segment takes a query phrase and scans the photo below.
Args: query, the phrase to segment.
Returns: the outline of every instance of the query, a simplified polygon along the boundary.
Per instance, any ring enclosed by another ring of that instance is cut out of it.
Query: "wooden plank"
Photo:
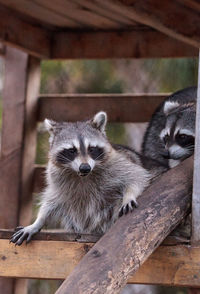
[[[105,16],[110,19],[118,22],[119,23],[125,25],[123,26],[127,26],[131,27],[135,25],[139,25],[137,23],[123,16],[120,15],[122,14],[116,13],[114,14],[106,9],[103,8],[98,5],[99,4],[94,1],[86,0],[76,0],[72,1],[75,2],[80,5],[80,6],[91,10],[97,14]]]
[[[19,193],[19,189],[21,178],[21,165],[23,141],[24,119],[25,100],[26,82],[26,78],[28,58],[27,54],[15,49],[7,48],[5,62],[5,77],[3,93],[3,108],[2,131],[1,156],[0,183],[1,188],[0,215],[1,228],[11,228],[17,225]]]
[[[181,164],[165,173],[150,186],[138,199],[139,207],[135,211],[124,216],[117,220],[115,224],[110,229],[94,246],[83,258],[73,271],[60,287],[56,293],[58,294],[67,293],[75,293],[88,294],[93,293],[98,294],[102,293],[117,294],[123,288],[131,274],[135,273],[160,244],[163,240],[170,232],[182,219],[187,212],[190,205],[190,198],[192,191],[192,180],[193,158],[189,158]],[[198,273],[199,271],[199,262],[198,264]]]
[[[54,229],[52,230],[43,230],[34,236],[33,235],[33,240],[46,241],[65,241],[85,243],[94,243],[98,241],[100,239],[101,235],[82,234],[80,233],[68,233],[64,230],[60,229]],[[9,240],[15,231],[14,230],[0,229],[0,239],[5,239]]]
[[[27,81],[26,94],[24,131],[23,140],[23,147],[22,170],[22,175],[21,182],[22,182],[20,194],[21,194],[20,203],[19,219],[19,223],[24,223],[22,224],[27,225],[31,222],[32,216],[32,196],[33,180],[35,159],[36,155],[37,135],[37,100],[40,87],[40,60],[32,56],[29,60],[27,72]]]
[[[63,279],[70,274],[83,257],[93,245],[92,243],[86,243],[59,241],[34,241],[27,246],[23,245],[20,247],[9,244],[8,240],[0,239],[0,276],[22,277],[44,279]],[[191,285],[196,287],[200,286],[199,270],[200,256],[200,248],[183,245],[178,245],[176,246],[160,246],[141,267],[140,270],[129,278],[128,283],[155,284],[159,284],[175,286],[186,286]]]
[[[33,240],[46,241],[63,241],[91,243],[95,243],[103,236],[101,235],[74,233],[67,233],[66,230],[60,229],[53,229],[51,230],[42,230],[34,236],[33,235]],[[178,236],[170,235],[163,241],[163,243],[161,244],[169,246],[182,245],[190,245],[190,240],[187,238],[182,237]],[[5,239],[10,240],[12,235],[16,231],[12,230],[4,229],[0,229],[0,239]]]
[[[195,10],[189,9],[180,3],[181,2],[164,0],[163,1],[157,0],[152,0],[148,1],[144,0],[140,1],[128,0],[95,0],[103,7],[113,12],[121,12],[121,15],[126,15],[126,17],[133,20],[151,27],[169,36],[198,48],[200,47],[200,31],[199,12]]]
[[[122,122],[144,122],[149,121],[152,114],[155,109],[164,99],[168,94],[98,94],[62,94],[60,95],[40,95],[38,103],[38,120],[41,121],[46,118],[50,118],[59,121],[74,121],[86,119],[91,117],[96,112],[103,110],[108,113],[109,121]],[[84,112],[79,110],[84,106]]]
[[[44,58],[50,56],[50,52],[51,36],[49,32],[43,28],[37,27],[39,26],[34,26],[24,21],[18,16],[16,12],[15,13],[1,5],[0,6],[0,41],[5,44],[20,48],[33,55]]]
[[[2,132],[1,157],[0,160],[0,185],[1,189],[0,196],[0,220],[1,228],[12,228],[16,226],[18,222],[18,216],[21,180],[21,171],[24,124],[24,119],[26,91],[26,80],[28,57],[26,53],[20,52],[19,50],[6,47],[5,66],[5,76],[3,94],[3,109]],[[0,279],[0,289],[5,289],[4,294],[12,294],[14,290],[14,280]]]
[[[57,27],[80,28],[81,24],[65,16],[61,13],[59,14],[52,10],[51,7],[45,7],[45,5],[43,5],[43,1],[36,3],[36,1],[32,1],[20,0],[17,1],[17,6],[15,0],[0,0],[0,3],[12,9],[16,13],[20,13],[26,15],[27,17],[31,17],[38,25],[43,24],[47,24],[51,26],[53,26],[53,28]]]
[[[192,207],[192,241],[194,245],[196,244],[200,244],[200,183],[199,179],[200,169],[200,131],[199,133],[200,127],[200,52],[199,55],[199,61],[198,82],[197,98],[196,113],[196,125],[195,140],[194,171],[193,186]]]
[[[130,31],[100,32],[59,32],[54,34],[54,40],[52,44],[52,59],[64,59],[68,58],[72,59],[77,58],[150,58],[173,57],[185,57],[198,56],[198,49],[183,43],[153,30],[135,29]]]
[[[52,9],[50,10],[64,17],[74,20],[75,23],[81,24],[82,28],[89,28],[89,27],[93,29],[116,29],[121,27],[120,23],[117,22],[109,19],[101,15],[95,13],[89,9],[84,9],[79,5],[73,2],[62,0],[57,0],[56,2],[47,0],[35,0],[35,3],[47,9]]]
[[[173,57],[185,57],[198,56],[198,49],[167,36],[162,33],[152,30],[140,28],[127,31],[113,31],[103,32],[99,31],[93,32],[58,32],[54,34],[52,45],[52,53],[51,58],[55,59],[94,58],[150,58]]]

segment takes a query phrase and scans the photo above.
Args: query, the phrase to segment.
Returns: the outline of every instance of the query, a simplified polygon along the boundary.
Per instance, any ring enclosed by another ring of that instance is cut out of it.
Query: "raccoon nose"
[[[169,159],[170,157],[169,151],[168,150],[164,150],[162,153],[162,155],[165,159]]]
[[[79,170],[81,173],[86,175],[87,174],[91,171],[91,169],[90,165],[86,163],[82,163],[79,168]]]

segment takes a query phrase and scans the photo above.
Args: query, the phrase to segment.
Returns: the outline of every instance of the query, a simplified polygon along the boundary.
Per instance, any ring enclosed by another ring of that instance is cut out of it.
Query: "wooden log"
[[[130,19],[142,24],[149,26],[163,33],[176,39],[184,42],[198,48],[200,47],[200,33],[199,12],[182,5],[181,1],[171,1],[165,0],[161,1],[157,0],[146,1],[144,0],[140,1],[126,0],[97,0],[100,6],[113,12],[113,13],[118,12]]]
[[[56,59],[63,59],[70,58],[68,59],[81,58],[153,58],[176,57],[189,57],[198,56],[198,49],[173,38],[167,36],[160,32],[148,29],[138,27],[129,31],[112,31],[78,32],[58,32],[54,34],[52,45],[52,53],[51,58]]]
[[[83,294],[98,293],[105,293],[114,294],[118,293],[126,283],[131,274],[135,273],[144,262],[160,244],[163,240],[170,232],[183,218],[188,211],[190,204],[192,185],[193,158],[189,158],[180,165],[164,174],[149,187],[139,198],[139,208],[132,213],[126,215],[119,219],[112,227],[93,247],[84,257],[78,265],[57,291],[56,294],[79,293]]]
[[[17,12],[13,12],[12,10],[8,9],[2,5],[0,5],[0,41],[4,44],[12,46],[17,47],[24,50],[30,54],[38,57],[45,58],[49,57],[50,55],[51,33],[43,28],[36,26],[30,24],[21,19]]]
[[[1,158],[0,159],[0,185],[1,189],[0,198],[0,224],[1,228],[12,228],[16,226],[18,222],[19,200],[20,196],[21,174],[22,153],[23,143],[24,119],[26,92],[26,80],[28,57],[26,53],[20,52],[19,50],[6,47],[5,66],[5,77],[3,93],[3,108],[2,131]],[[11,294],[14,290],[14,280],[0,279],[0,289],[7,289],[2,293]]]
[[[195,137],[195,141],[194,170],[193,188],[192,203],[192,241],[193,245],[195,245],[200,244],[200,183],[199,179],[200,169],[200,131],[199,133],[200,127],[200,50],[199,52],[199,62],[198,83],[197,99],[196,114],[196,126]]]
[[[120,122],[145,122],[149,120],[156,107],[163,101],[168,94],[96,94],[63,94],[58,95],[42,95],[39,97],[38,114],[38,120],[42,121],[46,118],[50,118],[59,121],[73,121],[82,120],[87,118],[91,118],[96,112],[103,110],[108,113],[109,121]],[[79,110],[84,106],[84,112]]]

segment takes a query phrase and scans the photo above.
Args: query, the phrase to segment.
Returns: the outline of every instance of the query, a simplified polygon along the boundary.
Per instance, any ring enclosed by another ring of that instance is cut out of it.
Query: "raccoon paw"
[[[131,200],[131,201],[127,203],[122,206],[119,212],[119,217],[121,217],[123,215],[128,213],[129,212],[133,211],[133,209],[138,207],[138,204],[136,200]]]
[[[24,242],[22,241],[26,240],[26,244],[30,242],[32,238],[32,236],[38,232],[39,231],[35,229],[30,225],[31,226],[23,227],[18,227],[14,230],[16,231],[12,236],[10,240],[10,244],[11,242],[14,243],[14,244],[19,246]]]

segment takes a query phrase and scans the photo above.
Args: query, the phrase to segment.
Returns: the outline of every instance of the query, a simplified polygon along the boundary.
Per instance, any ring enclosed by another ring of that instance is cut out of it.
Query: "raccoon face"
[[[107,155],[112,147],[109,143],[105,134],[105,128],[107,121],[107,116],[105,112],[99,112],[94,116],[92,120],[84,122],[68,123],[60,123],[52,121],[45,120],[45,124],[50,134],[50,149],[49,156],[51,161],[59,168],[72,171],[76,173],[80,176],[86,176],[91,173],[93,169],[97,166],[102,164],[102,162],[106,160]]]
[[[194,150],[195,132],[195,109],[194,104],[189,105],[178,105],[180,103],[167,101],[164,106],[164,112],[166,115],[166,121],[165,128],[161,131],[160,136],[161,141],[164,145],[165,149],[163,153],[163,157],[166,158],[176,160],[183,160],[193,154]]]

